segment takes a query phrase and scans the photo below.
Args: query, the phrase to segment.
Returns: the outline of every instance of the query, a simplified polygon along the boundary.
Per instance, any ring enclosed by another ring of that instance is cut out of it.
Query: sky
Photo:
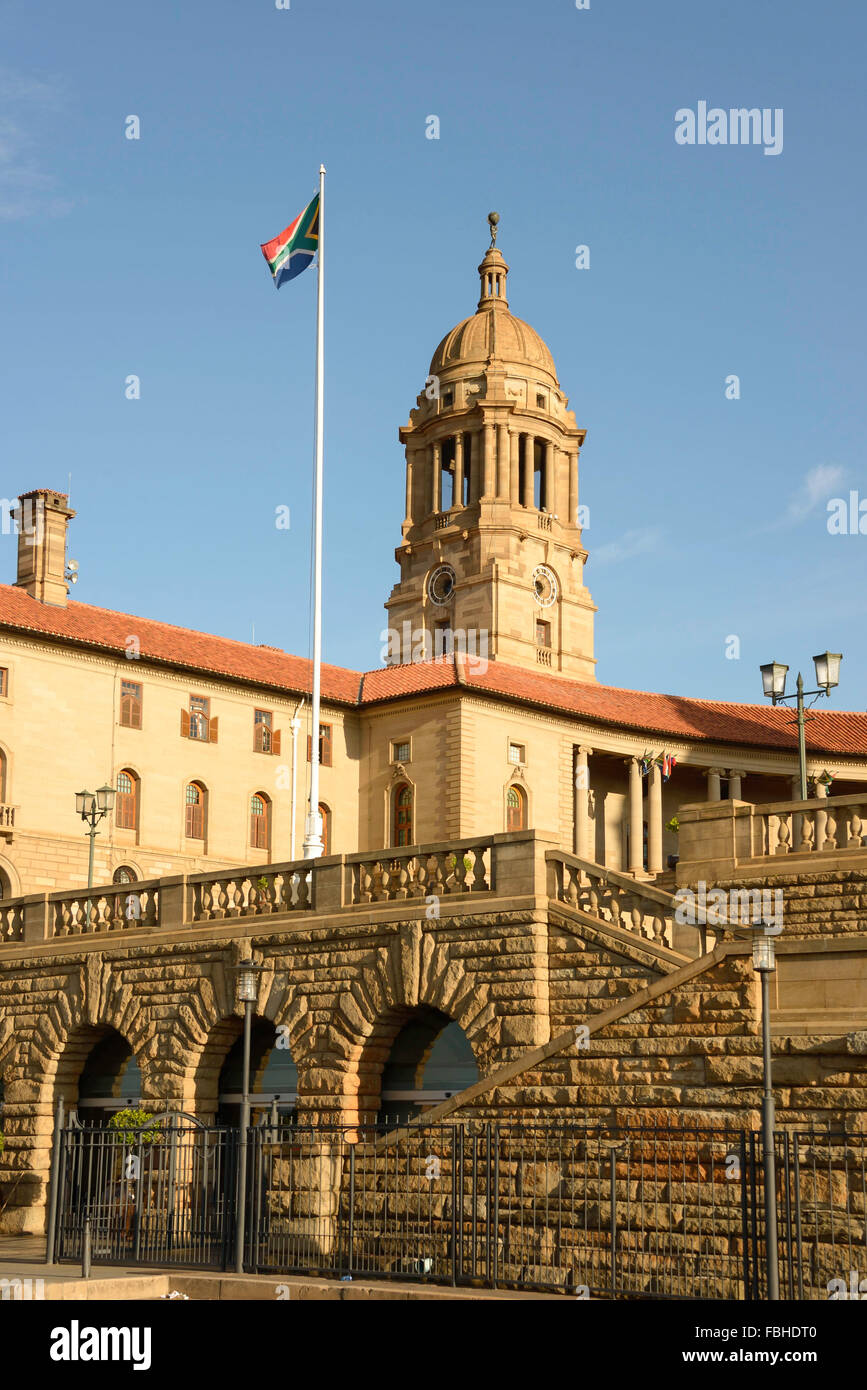
[[[865,9],[855,1],[736,0],[725,6],[629,0],[446,1],[258,0],[69,4],[0,2],[0,492],[6,498],[40,485],[71,492],[70,554],[80,563],[76,600],[304,654],[309,652],[315,272],[275,291],[258,245],[280,232],[314,194],[320,161],[327,171],[325,442],[325,660],[364,671],[380,665],[385,602],[399,574],[394,559],[404,507],[404,454],[398,440],[441,337],[475,308],[489,210],[500,211],[498,243],[510,265],[509,306],[545,337],[586,442],[581,454],[580,501],[589,507],[587,582],[596,604],[597,677],[606,684],[726,700],[762,701],[758,663],[776,659],[812,678],[812,654],[827,649],[844,653],[836,708],[867,705],[867,479],[865,437]],[[675,136],[701,104],[780,111],[772,144],[680,144]],[[15,581],[15,536],[0,535],[0,582]],[[848,504],[844,534],[828,532],[834,497]],[[589,267],[577,268],[576,246],[589,247]],[[275,527],[279,507],[289,507],[290,528]]]

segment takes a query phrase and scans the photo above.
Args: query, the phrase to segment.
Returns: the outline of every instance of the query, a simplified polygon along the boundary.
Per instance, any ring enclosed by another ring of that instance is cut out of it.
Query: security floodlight
[[[772,662],[760,666],[765,697],[777,698],[783,695],[785,690],[785,680],[789,667],[783,663]]]
[[[839,673],[842,654],[837,654],[826,652],[813,657],[816,673],[817,685],[824,690],[826,694],[839,683]]]

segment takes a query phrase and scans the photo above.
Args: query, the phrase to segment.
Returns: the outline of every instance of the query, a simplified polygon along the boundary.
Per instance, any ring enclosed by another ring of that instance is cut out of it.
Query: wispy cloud
[[[842,466],[822,463],[809,470],[780,513],[756,529],[759,533],[798,525],[819,509],[826,510],[828,502],[838,491],[845,477],[845,470]]]
[[[50,146],[47,117],[55,115],[63,104],[63,89],[57,83],[0,67],[0,221],[14,221],[33,216],[52,217],[62,216],[72,208],[72,202],[58,193],[54,177],[42,167],[42,151]]]
[[[591,552],[592,561],[595,566],[624,561],[638,555],[653,551],[658,548],[662,532],[657,528],[638,528],[626,532],[617,540],[604,544]]]

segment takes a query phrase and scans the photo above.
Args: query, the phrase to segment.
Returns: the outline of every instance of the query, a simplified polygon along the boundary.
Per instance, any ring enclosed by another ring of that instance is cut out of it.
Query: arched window
[[[508,788],[506,800],[506,831],[518,831],[526,828],[526,795],[520,787],[513,785]]]
[[[119,773],[117,779],[117,795],[115,805],[115,823],[118,829],[136,830],[138,826],[138,794],[139,780],[131,770],[127,769]]]
[[[4,872],[0,870],[0,901],[12,896],[10,880]]]
[[[279,1122],[286,1123],[291,1119],[297,1102],[298,1073],[284,1032],[279,1035],[273,1022],[255,1017],[251,1027],[250,1070],[250,1100],[254,1119],[264,1111],[268,1114],[276,1104]],[[226,1056],[218,1080],[218,1123],[238,1126],[243,1090],[243,1037],[238,1037]]]
[[[270,845],[270,803],[267,797],[262,791],[251,796],[250,809],[250,844],[252,848],[267,851]]]
[[[105,1125],[115,1111],[140,1104],[142,1090],[142,1079],[137,1061],[127,1040],[113,1030],[108,1030],[94,1046],[86,1060],[78,1081],[78,1105],[81,1122],[92,1125]]]
[[[404,783],[397,787],[394,794],[393,811],[393,847],[410,846],[413,842],[412,789],[408,784]]]
[[[122,865],[115,869],[112,880],[114,884],[125,884],[132,883],[137,881],[137,876],[134,870],[130,867],[126,865]]]
[[[427,1006],[420,1006],[395,1039],[382,1071],[379,1121],[404,1121],[415,1117],[422,1111],[474,1084],[479,1078],[479,1070],[469,1041],[459,1025],[440,1012]]]
[[[197,783],[192,783],[187,785],[185,793],[185,832],[186,838],[203,840],[205,831],[205,793],[203,787]]]
[[[320,802],[318,808],[322,821],[322,830],[323,856],[328,856],[331,852],[331,810],[324,804]]]

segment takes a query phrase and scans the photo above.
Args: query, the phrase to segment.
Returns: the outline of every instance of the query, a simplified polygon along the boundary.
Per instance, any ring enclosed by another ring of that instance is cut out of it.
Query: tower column
[[[441,446],[437,441],[431,445],[432,455],[432,482],[431,509],[432,513],[438,513],[440,509],[441,483]]]
[[[534,504],[534,436],[527,434],[523,435],[524,442],[524,482],[522,503],[527,508],[532,508]]]
[[[455,466],[454,502],[457,507],[463,507],[463,433],[459,431],[455,433]]]
[[[569,509],[568,524],[572,526],[577,525],[578,498],[578,454],[566,450],[566,455],[568,471],[568,505]]]
[[[414,451],[408,448],[406,454],[406,491],[405,514],[404,529],[408,528],[412,523],[413,472]]]
[[[493,495],[494,487],[495,447],[495,426],[491,423],[485,423],[483,427],[483,480],[482,497],[487,500]]]
[[[510,462],[508,425],[504,422],[499,424],[497,432],[498,437],[497,444],[497,479],[496,494],[498,498],[505,499],[509,498],[509,478]]]
[[[520,505],[519,484],[519,460],[520,434],[513,430],[510,434],[510,478],[509,495],[512,506]]]
[[[549,513],[557,512],[554,461],[554,446],[552,441],[544,441],[544,505]]]

